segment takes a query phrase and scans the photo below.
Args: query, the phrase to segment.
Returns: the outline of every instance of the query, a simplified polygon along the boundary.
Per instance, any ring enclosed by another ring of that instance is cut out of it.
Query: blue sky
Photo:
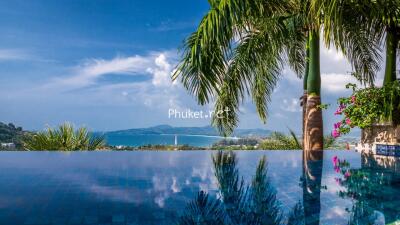
[[[199,107],[194,100],[179,84],[171,82],[170,75],[179,59],[177,51],[182,44],[183,39],[194,30],[208,8],[207,0],[138,1],[84,0],[46,0],[24,1],[14,0],[0,2],[0,94],[0,121],[12,122],[25,128],[39,130],[48,125],[54,126],[67,120],[77,125],[85,125],[94,130],[111,130],[167,124],[175,126],[201,126],[210,124],[208,119],[172,119],[167,116],[170,108],[183,111],[187,109],[209,111],[213,105]],[[273,97],[270,109],[270,117],[267,124],[262,124],[257,117],[253,105],[248,102],[242,106],[240,128],[262,128],[286,131],[288,126],[300,132],[301,117],[298,99],[302,92],[301,80],[297,79],[291,71],[285,70]],[[325,113],[325,128],[328,133],[333,122],[338,119],[333,117],[336,98],[348,94],[343,86],[353,80],[347,75],[352,69],[337,51],[321,49],[323,81],[323,101],[333,104]]]

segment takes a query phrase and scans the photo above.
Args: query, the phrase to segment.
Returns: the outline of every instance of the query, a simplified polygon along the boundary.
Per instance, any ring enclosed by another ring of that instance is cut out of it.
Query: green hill
[[[29,133],[27,131],[23,131],[22,127],[17,127],[13,124],[11,123],[7,124],[0,122],[0,143],[14,143],[18,149],[22,147],[22,145],[21,141],[24,136],[25,135]]]

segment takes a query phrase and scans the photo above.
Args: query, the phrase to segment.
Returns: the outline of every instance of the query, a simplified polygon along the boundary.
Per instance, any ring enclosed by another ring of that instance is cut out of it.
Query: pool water
[[[209,194],[209,201],[219,202],[222,209],[227,209],[227,189],[221,188],[221,177],[215,177],[216,166],[212,159],[219,153],[212,151],[176,151],[172,152],[154,151],[97,151],[93,152],[0,152],[0,224],[14,225],[21,224],[39,225],[50,224],[139,224],[143,225],[186,224],[182,218],[191,214],[188,204],[194,203],[200,192]],[[232,153],[227,152],[222,154],[235,154],[237,161],[235,167],[239,178],[243,177],[245,185],[250,185],[255,174],[259,160],[266,155],[266,174],[270,179],[271,194],[276,193],[276,197],[279,202],[279,211],[283,216],[282,222],[286,222],[294,208],[298,205],[305,218],[303,224],[390,224],[400,220],[400,159],[364,156],[352,151],[324,151],[323,155],[303,156],[302,151],[236,151]],[[224,173],[225,179],[231,175]]]

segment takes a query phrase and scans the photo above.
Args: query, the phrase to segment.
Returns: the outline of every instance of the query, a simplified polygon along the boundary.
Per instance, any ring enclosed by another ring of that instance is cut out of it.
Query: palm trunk
[[[301,103],[302,109],[302,123],[303,141],[303,150],[304,148],[305,127],[306,115],[307,97],[308,97],[307,92],[307,80],[309,69],[309,63],[310,51],[309,46],[309,42],[307,39],[306,48],[306,58],[305,63],[306,63],[304,76],[303,79],[303,94]]]
[[[396,52],[397,48],[398,40],[397,34],[395,28],[394,28],[390,26],[387,28],[386,37],[386,62],[384,80],[383,84],[386,85],[391,83],[396,80]]]
[[[320,58],[319,35],[318,30],[314,30],[310,32],[309,39],[310,51],[309,68],[309,72],[307,78],[307,98],[306,111],[305,126],[304,149],[305,151],[316,150],[323,150],[323,128],[322,111],[320,107],[321,103],[320,92],[321,87],[320,64]]]

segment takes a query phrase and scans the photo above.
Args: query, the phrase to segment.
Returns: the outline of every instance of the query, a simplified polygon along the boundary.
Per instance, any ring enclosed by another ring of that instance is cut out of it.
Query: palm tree
[[[396,0],[392,1],[386,1],[380,0],[378,1],[371,1],[368,5],[370,9],[372,17],[371,21],[373,22],[377,21],[377,22],[382,29],[377,31],[381,31],[383,30],[386,34],[386,61],[384,77],[383,85],[388,85],[396,80],[396,71],[397,56],[400,52],[397,52],[399,48],[400,34],[400,1]]]
[[[300,77],[304,69],[304,61],[305,37],[303,33],[296,30],[298,22],[295,17],[290,15],[290,11],[299,10],[289,1],[267,1],[263,0],[245,1],[229,0],[231,1],[210,1],[211,9],[203,19],[198,28],[186,41],[182,60],[172,78],[177,79],[179,75],[182,82],[191,94],[195,95],[200,104],[206,104],[215,98],[215,112],[229,108],[230,113],[223,117],[214,117],[213,122],[223,134],[229,134],[236,127],[238,120],[238,109],[239,105],[246,95],[250,95],[257,108],[261,120],[265,122],[267,115],[267,104],[283,67],[284,62],[288,62]]]
[[[396,79],[396,75],[397,69],[396,65],[397,61],[397,55],[400,54],[400,0],[389,1],[383,0],[370,1],[360,0],[328,0],[324,2],[326,7],[325,24],[328,24],[325,29],[325,38],[328,39],[332,36],[336,36],[335,40],[343,39],[347,33],[352,24],[363,24],[365,32],[372,44],[374,50],[376,55],[381,49],[381,44],[386,44],[385,58],[386,60],[383,85],[390,89],[397,86]],[[394,126],[400,125],[400,98],[391,98],[388,103],[392,109],[388,112],[390,120]],[[353,49],[346,50],[348,46],[339,43],[335,43],[344,51],[353,51]],[[349,21],[348,26],[334,26],[334,24],[342,23],[342,21]],[[380,61],[380,57],[376,57],[378,61],[373,63]]]
[[[229,113],[222,116],[218,113],[214,114],[212,123],[225,135],[230,134],[238,123],[238,113],[240,104],[247,95],[251,96],[261,120],[265,123],[267,116],[267,107],[273,90],[281,74],[283,66],[287,63],[296,73],[301,78],[305,72],[304,81],[305,95],[303,103],[304,110],[304,150],[323,150],[323,134],[320,92],[321,84],[319,58],[319,38],[323,15],[323,10],[311,10],[316,8],[314,1],[296,0],[223,0],[209,0],[211,8],[202,20],[197,30],[186,41],[184,45],[183,58],[174,74],[173,79],[180,77],[183,84],[189,92],[195,96],[200,104],[206,104],[215,99],[215,111],[220,112],[228,109]],[[350,32],[351,38],[340,39],[336,41],[349,46],[357,46],[347,56],[351,59],[357,73],[370,79],[371,71],[375,71],[374,64],[375,56],[370,54],[373,48],[365,43],[366,38],[354,38]],[[353,29],[359,37],[363,37],[363,33]]]
[[[94,136],[88,132],[87,128],[83,127],[75,130],[73,125],[69,123],[65,123],[61,125],[56,129],[49,128],[45,131],[37,133],[27,137],[23,142],[24,148],[28,150],[60,150],[64,151],[87,150],[94,150],[102,148],[105,144],[103,136]]]
[[[380,50],[380,45],[383,41],[383,37],[385,37],[386,47],[386,61],[383,85],[387,85],[396,80],[396,62],[397,54],[400,54],[399,50],[400,46],[400,0],[394,0],[390,1],[384,0],[369,1],[361,0],[325,0],[325,5],[328,9],[326,10],[325,21],[326,25],[330,20],[329,25],[340,23],[345,20],[350,20],[350,24],[363,24],[371,42],[377,50]],[[337,36],[344,36],[347,32],[346,27],[334,26],[327,26],[325,30],[326,38],[332,35]],[[345,45],[341,45],[342,50],[346,52]],[[341,43],[337,43],[339,47]]]

